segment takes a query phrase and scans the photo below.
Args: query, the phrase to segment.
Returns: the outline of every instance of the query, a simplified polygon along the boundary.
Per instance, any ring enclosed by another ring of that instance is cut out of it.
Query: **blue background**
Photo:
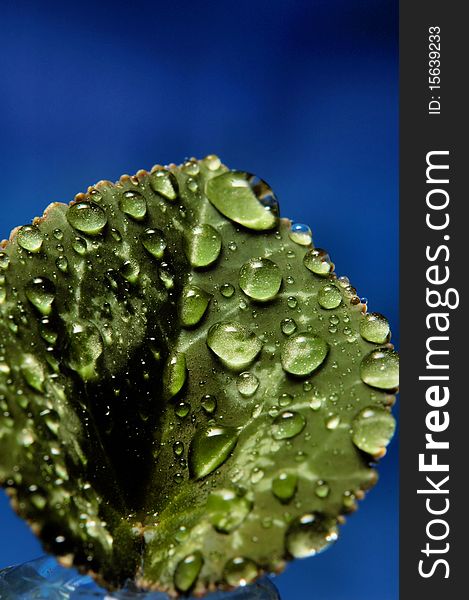
[[[398,108],[397,1],[375,0],[276,0],[115,2],[2,2],[2,70],[0,158],[2,175],[0,237],[6,237],[12,227],[29,221],[51,201],[67,201],[94,182],[151,167],[155,163],[179,162],[192,155],[218,154],[229,166],[249,170],[268,180],[279,197],[283,215],[311,225],[316,245],[328,249],[339,273],[348,275],[361,296],[367,296],[370,308],[389,316],[397,343],[398,311]],[[293,563],[276,581],[284,600],[395,600],[398,596],[398,458],[395,440],[380,467],[381,481],[342,529],[340,542],[319,557]],[[15,517],[2,494],[0,498],[0,567],[41,555],[40,546],[24,524]]]

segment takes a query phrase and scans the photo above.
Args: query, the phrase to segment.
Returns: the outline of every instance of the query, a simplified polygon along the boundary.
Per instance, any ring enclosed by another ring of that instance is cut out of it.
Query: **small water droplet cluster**
[[[355,509],[357,501],[376,480],[370,462],[383,456],[395,429],[390,409],[398,383],[398,356],[390,343],[389,323],[380,313],[368,312],[346,277],[337,277],[328,253],[314,246],[310,227],[280,218],[278,201],[268,183],[249,173],[228,170],[215,155],[199,161],[190,158],[180,167],[169,165],[123,177],[115,184],[104,181],[76,196],[71,205],[51,204],[44,217],[17,229],[0,250],[0,479],[15,499],[20,513],[31,521],[48,546],[98,573],[112,585],[139,574],[138,585],[179,593],[202,593],[217,586],[247,585],[263,573],[280,570],[289,558],[316,555],[337,539],[340,516]]]

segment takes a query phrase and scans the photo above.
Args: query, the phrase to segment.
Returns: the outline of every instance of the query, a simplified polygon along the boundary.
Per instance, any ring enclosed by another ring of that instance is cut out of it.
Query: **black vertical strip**
[[[420,598],[427,600],[469,597],[466,587],[469,489],[469,392],[465,383],[469,375],[469,320],[467,314],[469,239],[468,211],[469,195],[467,190],[469,171],[467,101],[468,38],[467,2],[414,2],[402,0],[400,4],[400,170],[401,248],[401,455],[400,600]]]

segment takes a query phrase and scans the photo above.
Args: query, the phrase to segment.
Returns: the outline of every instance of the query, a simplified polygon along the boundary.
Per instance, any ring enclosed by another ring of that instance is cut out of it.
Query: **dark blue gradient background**
[[[331,0],[159,2],[131,2],[2,2],[0,162],[2,175],[0,237],[7,237],[11,227],[31,221],[51,201],[67,201],[98,179],[113,179],[157,163],[179,162],[192,155],[218,154],[229,166],[249,170],[266,179],[277,192],[284,215],[311,225],[316,245],[328,248],[339,274],[347,274],[361,296],[367,296],[370,308],[389,316],[397,343],[398,317],[398,133],[397,0]],[[276,581],[284,600],[395,600],[398,596],[398,460],[395,440],[380,467],[380,483],[342,529],[340,542],[321,556],[293,563]],[[0,498],[0,567],[40,556],[41,548],[25,524],[15,517],[2,494]]]

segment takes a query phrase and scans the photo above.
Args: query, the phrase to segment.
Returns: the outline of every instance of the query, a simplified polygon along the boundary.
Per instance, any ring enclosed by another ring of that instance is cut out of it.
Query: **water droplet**
[[[206,394],[208,395],[203,396],[201,400],[201,405],[204,410],[207,414],[213,414],[215,411],[217,407],[217,401],[215,396],[210,395]]]
[[[192,478],[201,479],[214,471],[225,462],[235,447],[237,442],[238,434],[237,429],[233,427],[217,427],[213,426],[205,429],[203,428],[198,429],[191,442],[189,457],[189,466]]]
[[[326,276],[332,271],[333,267],[328,254],[324,250],[320,249],[313,249],[305,254],[303,261],[305,266],[312,272],[317,275],[322,276]]]
[[[330,488],[329,485],[321,480],[318,480],[316,484],[315,492],[316,496],[322,499],[327,498],[330,492]]]
[[[173,451],[175,455],[179,457],[183,454],[184,450],[184,445],[182,442],[178,441],[176,441],[173,445]]]
[[[174,576],[174,583],[177,589],[182,592],[186,592],[192,588],[196,581],[202,568],[204,560],[201,552],[197,551],[188,555],[179,562],[176,568]]]
[[[35,277],[25,288],[25,293],[28,299],[38,310],[42,315],[49,315],[52,310],[52,305],[55,299],[56,292],[54,284],[49,279],[41,277]]]
[[[274,419],[271,431],[272,437],[277,440],[290,439],[302,432],[306,424],[306,419],[299,413],[292,411],[285,411],[281,413]]]
[[[62,255],[56,258],[56,265],[59,270],[65,274],[68,270],[68,259],[64,256]]]
[[[72,243],[72,246],[75,252],[82,256],[87,253],[87,242],[83,238],[77,237],[76,237]]]
[[[365,383],[373,387],[386,390],[397,388],[399,384],[399,356],[394,350],[387,348],[381,348],[372,351],[363,358],[360,367],[360,376]]]
[[[316,335],[308,333],[299,333],[288,338],[284,343],[281,354],[281,360],[284,370],[294,375],[303,376],[309,375],[323,363],[329,351],[329,346],[327,342],[320,337]]]
[[[327,284],[319,290],[317,299],[321,307],[329,310],[337,308],[341,304],[342,298],[341,292],[338,287],[333,284]]]
[[[220,292],[223,297],[227,298],[231,298],[234,294],[235,290],[234,286],[228,283],[224,283],[220,288]]]
[[[211,295],[199,287],[194,285],[186,285],[183,289],[180,300],[180,304],[179,311],[181,323],[184,327],[192,327],[198,324],[203,317],[208,307],[211,297]]]
[[[252,175],[244,172],[236,171],[230,171],[208,180],[206,187],[206,193],[209,200],[225,217],[249,229],[262,231],[274,228],[278,221],[278,204],[272,191],[268,184]]]
[[[159,269],[158,273],[159,277],[166,289],[172,289],[174,286],[174,274],[171,268],[168,263],[162,262]]]
[[[7,253],[2,251],[1,253],[0,251],[0,269],[4,270],[8,269],[10,263],[10,259],[8,254]]]
[[[286,533],[285,542],[287,550],[294,558],[305,558],[316,554],[324,550],[333,542],[338,538],[338,532],[336,522],[331,518],[313,513],[309,513],[295,519],[291,523]]]
[[[17,233],[16,236],[19,245],[24,249],[30,252],[35,253],[39,252],[43,244],[44,239],[42,234],[38,227],[34,225],[27,225],[20,228]]]
[[[221,236],[211,225],[203,224],[195,227],[188,231],[185,237],[184,249],[187,257],[191,265],[196,268],[201,268],[209,266],[217,260],[221,250]]]
[[[256,392],[259,386],[259,381],[257,377],[253,374],[249,372],[242,372],[238,377],[236,382],[238,391],[241,395],[245,397],[249,397],[253,396]]]
[[[251,483],[255,485],[256,484],[260,482],[263,478],[265,473],[262,469],[256,466],[252,470],[250,478]]]
[[[288,503],[294,496],[296,492],[297,488],[298,478],[296,474],[286,472],[282,472],[272,480],[271,488],[273,495],[283,503]]]
[[[288,336],[292,335],[297,329],[297,325],[294,319],[290,318],[286,318],[281,321],[281,329],[284,334]]]
[[[231,240],[228,244],[228,248],[233,252],[237,250],[237,246],[236,242],[232,241]]]
[[[122,240],[122,236],[120,232],[115,228],[111,228],[111,235],[116,242],[121,242]]]
[[[289,233],[289,238],[294,242],[300,245],[307,246],[312,243],[312,234],[311,230],[307,225],[298,223],[292,223]]]
[[[93,379],[97,376],[96,369],[97,362],[103,351],[104,347],[100,332],[91,322],[87,321],[74,322],[69,331],[69,340],[67,356],[67,362],[69,367],[78,373],[85,380]]]
[[[253,560],[242,557],[236,557],[226,562],[224,569],[224,578],[228,585],[235,587],[244,587],[255,580],[259,573],[257,565]]]
[[[185,418],[189,413],[191,409],[191,405],[187,402],[181,401],[175,405],[175,413],[178,417],[183,418]]]
[[[160,230],[156,229],[146,229],[141,238],[142,243],[146,250],[156,258],[161,259],[167,246],[167,244],[163,234]]]
[[[172,201],[176,199],[178,195],[178,183],[174,174],[164,169],[160,169],[153,171],[150,175],[150,185],[154,191],[162,196],[166,199]]]
[[[57,332],[53,329],[48,318],[44,318],[41,320],[40,331],[41,337],[49,344],[53,346],[56,344],[58,336]]]
[[[246,497],[238,495],[234,490],[230,489],[213,490],[209,495],[206,506],[206,512],[211,523],[216,530],[222,533],[230,533],[241,525],[251,510],[253,504]]]
[[[68,209],[67,218],[72,227],[83,233],[90,235],[98,235],[103,229],[107,222],[107,218],[103,209],[98,205],[93,202],[86,201],[82,201],[71,205]]]
[[[287,393],[283,393],[278,399],[278,401],[279,405],[283,408],[290,405],[293,400],[293,396]]]
[[[64,235],[62,230],[59,228],[55,228],[53,232],[54,237],[58,240],[62,240]]]
[[[386,318],[382,315],[378,313],[368,313],[364,314],[360,322],[360,334],[367,341],[379,344],[385,343],[388,339],[390,331],[389,324]]]
[[[218,322],[209,329],[207,337],[207,345],[228,368],[240,371],[250,365],[258,355],[263,345],[261,340],[257,337],[253,331],[235,322]]]
[[[200,168],[197,160],[193,158],[188,160],[182,165],[182,169],[184,172],[194,176],[199,174],[200,170]]]
[[[138,192],[129,190],[124,193],[119,202],[120,208],[124,213],[128,215],[132,218],[138,221],[142,220],[145,218],[147,211],[147,206],[145,198]]]
[[[293,296],[289,296],[287,299],[287,306],[292,309],[296,308],[298,304],[297,298]]]
[[[326,428],[329,430],[334,430],[339,426],[340,422],[340,417],[337,415],[331,415],[326,421]]]
[[[176,352],[169,357],[165,365],[163,373],[163,386],[165,393],[167,399],[174,397],[182,388],[186,380],[187,371],[186,364],[186,357],[184,353]]]
[[[119,271],[122,276],[130,283],[135,284],[138,280],[140,271],[140,267],[138,263],[135,259],[131,259],[124,262]]]
[[[29,386],[33,389],[39,392],[43,392],[44,388],[43,386],[45,377],[43,367],[36,357],[30,354],[27,354],[22,357],[20,368],[24,378]]]
[[[382,456],[386,447],[389,443],[395,431],[395,421],[391,413],[386,409],[379,407],[369,407],[362,410],[355,418],[352,423],[352,442],[361,450],[375,456]]]
[[[261,258],[252,258],[240,268],[239,284],[244,293],[248,296],[259,301],[267,301],[273,299],[279,291],[282,283],[282,276],[278,265],[269,259]]]
[[[209,170],[211,171],[215,171],[219,169],[221,165],[221,162],[219,158],[215,155],[209,155],[205,157],[204,162]]]
[[[186,184],[188,189],[193,193],[197,192],[198,188],[198,184],[196,180],[194,178],[190,177],[187,180]]]

